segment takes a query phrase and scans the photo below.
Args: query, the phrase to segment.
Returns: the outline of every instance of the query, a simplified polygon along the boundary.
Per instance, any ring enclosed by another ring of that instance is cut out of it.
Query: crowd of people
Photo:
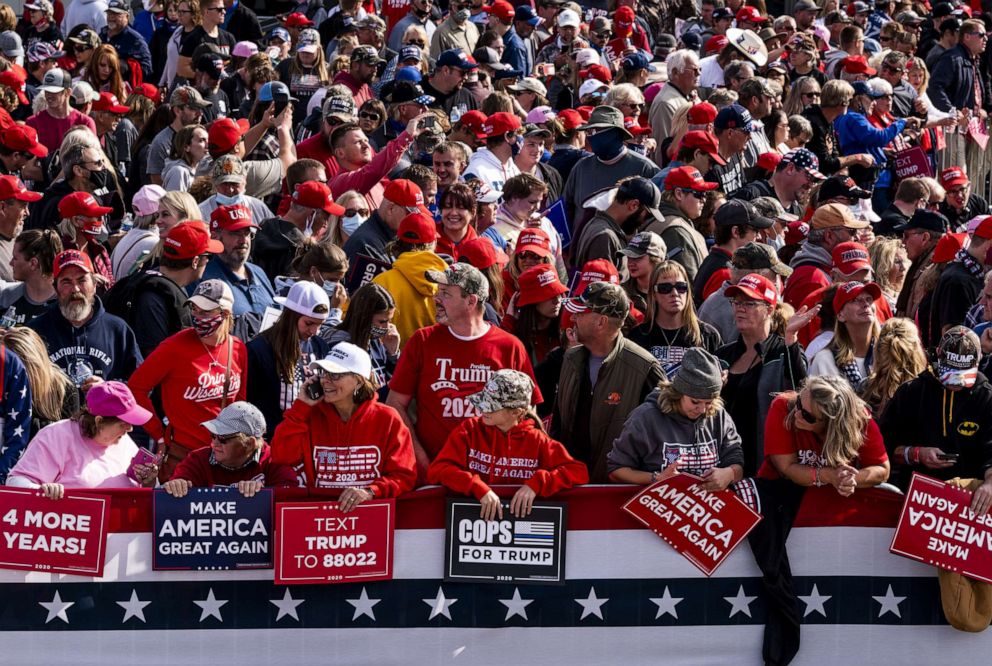
[[[264,30],[254,10],[238,0],[29,1],[22,17],[0,4],[0,410],[3,414],[0,481],[61,497],[67,488],[159,486],[180,497],[196,486],[235,485],[248,496],[269,485],[337,490],[343,511],[433,482],[478,499],[485,519],[504,515],[494,484],[518,485],[508,511],[526,517],[535,499],[587,482],[649,484],[681,472],[699,475],[708,491],[731,490],[766,517],[750,539],[771,603],[764,652],[766,663],[787,663],[797,650],[799,625],[784,544],[805,487],[830,486],[842,498],[874,486],[905,490],[912,473],[978,479],[971,509],[983,515],[992,505],[992,389],[984,373],[992,350],[992,221],[985,156],[992,99],[988,16],[973,3],[939,2],[704,0],[641,14],[637,1],[436,2],[303,1]]]

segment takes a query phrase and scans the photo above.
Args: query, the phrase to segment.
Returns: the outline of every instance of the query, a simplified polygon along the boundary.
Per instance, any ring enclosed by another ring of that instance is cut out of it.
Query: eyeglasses
[[[411,41],[406,44],[406,46],[417,46],[421,48],[426,48],[427,44],[425,42],[421,41]]]
[[[687,294],[689,287],[686,282],[676,282],[674,283],[659,283],[654,285],[654,289],[656,293],[668,295],[675,291],[682,295]]]
[[[222,445],[228,445],[228,444],[241,441],[242,436],[240,433],[225,436],[213,435],[212,439],[216,441]]]
[[[347,208],[344,213],[344,217],[351,217],[357,215],[364,217],[368,217],[370,213],[369,209],[365,209]]]
[[[318,370],[316,373],[318,377],[322,379],[325,378],[331,381],[339,381],[351,373],[336,373],[323,370]]]
[[[361,112],[358,114],[360,119],[370,120],[377,122],[380,120],[380,116],[378,114],[370,112]]]
[[[177,13],[182,14],[191,14],[194,12],[190,9],[177,9]]]
[[[814,415],[802,406],[801,400],[799,396],[797,396],[795,404],[795,408],[799,413],[804,420],[809,423],[814,424],[818,423],[820,421]]]
[[[952,190],[948,190],[945,192],[949,195],[958,196],[958,197],[963,196],[968,192],[969,186],[966,185],[962,187],[956,188]]]
[[[211,11],[221,13],[226,13],[227,10],[226,7],[220,6],[222,7],[215,7],[205,8],[205,11]]]
[[[819,92],[804,92],[800,94],[802,97],[817,98],[817,99],[821,97],[821,93]]]
[[[747,311],[752,311],[760,306],[766,304],[760,301],[752,300],[729,299],[729,303],[733,309],[741,309]]]
[[[645,105],[642,103],[624,103],[620,105],[622,106],[634,108],[638,108],[639,109],[644,107]]]
[[[613,36],[611,32],[599,32],[597,33],[593,33],[593,36],[600,39],[609,39]]]
[[[966,34],[979,37],[980,39],[984,39],[988,36],[986,32],[982,31],[984,32],[972,32],[966,33]]]

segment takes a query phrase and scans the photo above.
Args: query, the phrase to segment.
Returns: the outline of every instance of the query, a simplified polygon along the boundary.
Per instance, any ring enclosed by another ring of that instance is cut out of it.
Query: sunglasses
[[[661,283],[654,285],[655,292],[661,294],[670,294],[675,291],[682,295],[687,294],[689,287],[686,282],[676,282],[674,283]]]
[[[685,194],[691,196],[698,199],[702,199],[706,196],[704,192],[697,191],[693,189],[684,188],[680,190]]]
[[[370,120],[378,122],[380,120],[380,116],[378,114],[369,112],[361,112],[358,114],[360,119]]]
[[[227,445],[236,442],[241,441],[242,436],[238,433],[226,436],[213,435],[213,439],[220,443],[222,445]]]
[[[814,424],[818,423],[820,421],[813,414],[803,407],[799,396],[797,396],[795,404],[795,408],[803,419],[804,420],[809,423]]]
[[[365,209],[347,208],[344,213],[344,217],[351,217],[357,215],[364,217],[369,217],[369,209]]]

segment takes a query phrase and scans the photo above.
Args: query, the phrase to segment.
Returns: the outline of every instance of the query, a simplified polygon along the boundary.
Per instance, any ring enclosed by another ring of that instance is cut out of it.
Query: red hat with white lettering
[[[0,177],[0,201],[5,201],[11,199],[15,199],[19,201],[30,202],[39,201],[42,197],[41,193],[36,193],[28,190],[24,184],[17,176],[8,175],[4,175]]]
[[[253,222],[251,210],[243,205],[237,204],[229,206],[220,206],[211,213],[210,220],[212,230],[219,230],[234,231],[250,227],[256,228],[259,226]]]
[[[384,189],[382,198],[405,208],[411,213],[418,211],[430,215],[424,204],[424,196],[422,190],[417,184],[410,180],[404,179],[396,179],[389,182]]]
[[[57,279],[64,270],[71,266],[75,266],[83,270],[88,273],[94,273],[92,262],[89,256],[78,250],[73,249],[63,251],[56,256],[53,269],[53,277]]]
[[[485,124],[482,127],[482,131],[485,137],[490,138],[500,136],[521,129],[522,125],[519,117],[514,114],[506,112],[497,112],[487,117]]]
[[[514,256],[518,255],[524,252],[531,252],[545,258],[550,258],[553,253],[551,247],[550,235],[541,228],[533,227],[522,230],[518,236],[514,250]]]
[[[538,265],[528,269],[518,276],[518,296],[516,305],[520,307],[546,301],[566,293],[568,289],[562,284],[554,267],[549,265]]]
[[[324,183],[316,181],[306,181],[296,185],[292,199],[294,203],[302,207],[322,210],[329,214],[340,216],[344,214],[345,208],[334,202],[330,188]]]
[[[873,301],[879,299],[882,293],[880,287],[875,283],[865,283],[854,281],[839,284],[834,296],[833,301],[834,312],[839,313],[842,308],[848,303],[854,300],[863,293],[866,292],[872,296]]]
[[[762,15],[758,8],[745,5],[739,9],[736,16],[736,20],[739,25],[741,22],[762,23],[768,22],[769,18]]]
[[[850,276],[859,271],[872,268],[870,257],[866,247],[860,243],[854,242],[843,242],[834,247],[831,253],[834,267],[842,274],[846,276]]]
[[[113,208],[100,205],[92,194],[85,192],[74,192],[61,199],[58,205],[58,211],[62,219],[68,219],[78,216],[97,218],[112,212]]]
[[[727,288],[723,293],[728,299],[737,296],[744,296],[774,306],[778,300],[778,293],[773,282],[762,275],[753,273],[744,276],[734,285]]]
[[[946,189],[953,189],[970,183],[970,181],[965,173],[963,168],[959,166],[954,166],[943,170],[940,174],[940,185]]]

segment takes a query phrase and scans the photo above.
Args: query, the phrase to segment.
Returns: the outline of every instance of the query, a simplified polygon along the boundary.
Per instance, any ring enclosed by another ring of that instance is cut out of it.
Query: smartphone
[[[286,109],[289,104],[289,100],[287,96],[278,95],[273,97],[274,110],[274,114],[278,116]]]
[[[957,462],[959,458],[959,454],[953,453],[941,453],[937,455],[938,460],[954,462]]]
[[[317,400],[321,399],[324,395],[324,391],[321,383],[319,380],[307,385],[306,390],[307,394],[310,399]]]
[[[547,76],[555,76],[555,67],[554,63],[542,63],[537,65],[537,74],[542,77]]]
[[[136,481],[138,480],[134,470],[136,465],[145,465],[158,464],[160,458],[146,449],[139,447],[137,452],[133,457],[130,463],[127,473],[128,477]]]
[[[423,118],[421,125],[423,129],[431,130],[435,129],[437,118],[433,113]]]

